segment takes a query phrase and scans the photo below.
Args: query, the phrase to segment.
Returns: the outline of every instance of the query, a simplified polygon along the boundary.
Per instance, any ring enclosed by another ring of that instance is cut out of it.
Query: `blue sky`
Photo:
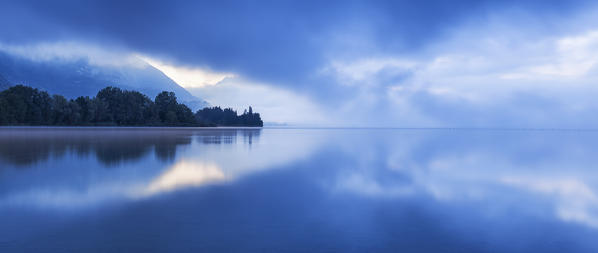
[[[123,64],[123,56],[139,57],[149,61],[195,94],[215,104],[229,105],[240,108],[250,104],[263,114],[266,121],[336,126],[511,127],[597,127],[596,79],[598,56],[598,6],[588,1],[444,1],[438,0],[406,1],[59,1],[4,0],[0,7],[0,49],[39,57],[53,55],[73,57],[83,55],[102,63]]]

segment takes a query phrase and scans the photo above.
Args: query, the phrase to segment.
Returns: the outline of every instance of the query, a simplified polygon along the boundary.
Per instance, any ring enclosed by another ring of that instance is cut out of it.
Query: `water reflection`
[[[146,129],[104,130],[99,132],[91,129],[80,129],[73,131],[67,128],[59,129],[28,128],[30,129],[1,129],[0,134],[0,159],[6,163],[21,167],[26,167],[36,163],[46,161],[51,158],[58,159],[71,152],[80,156],[87,156],[91,154],[106,166],[114,166],[126,161],[136,161],[154,150],[156,158],[163,161],[173,161],[177,146],[182,145],[189,145],[191,141],[190,135],[185,132],[157,131],[150,131]]]
[[[581,180],[574,179],[560,178],[555,179],[531,177],[527,178],[523,177],[506,177],[501,179],[505,184],[520,188],[527,191],[547,197],[552,198],[554,202],[556,215],[563,220],[584,224],[598,229],[598,198],[594,190]]]
[[[77,251],[111,251],[97,243],[98,231],[121,231],[118,238],[111,238],[110,244],[122,251],[210,251],[256,251],[277,252],[286,250],[311,251],[436,252],[440,251],[495,252],[527,252],[531,249],[543,252],[597,252],[598,244],[593,240],[598,234],[598,172],[594,169],[598,158],[598,132],[547,131],[425,130],[363,129],[143,129],[0,129],[0,206],[0,224],[9,224],[0,229],[0,252],[7,239],[19,241],[6,248],[16,252],[37,251],[25,242],[36,241],[38,245],[53,246],[46,233],[53,233],[52,238],[79,242],[76,247],[65,247]],[[54,225],[38,217],[47,212],[54,218],[66,216],[64,224]],[[32,219],[32,231],[13,232]],[[90,219],[99,221],[89,227]],[[70,216],[85,216],[77,220]]]
[[[151,182],[149,184],[144,191],[143,194],[152,194],[170,191],[191,186],[200,186],[209,183],[213,183],[226,180],[226,175],[223,170],[214,164],[198,163],[194,163],[183,161],[177,163]]]
[[[173,161],[176,155],[177,147],[190,145],[192,141],[192,136],[196,135],[203,144],[230,144],[236,141],[237,135],[241,135],[245,143],[251,144],[254,138],[258,139],[261,129],[228,130],[192,131],[180,129],[164,129],[158,130],[147,128],[104,129],[86,128],[77,129],[67,128],[55,128],[51,129],[37,128],[5,128],[0,131],[0,160],[5,163],[24,168],[36,163],[46,161],[52,158],[60,158],[71,152],[80,156],[89,156],[91,153],[102,163],[108,167],[117,165],[122,162],[139,160],[153,151],[156,158],[162,161]]]
[[[5,128],[0,131],[0,207],[19,205],[60,208],[77,208],[92,207],[105,202],[128,199],[135,199],[173,190],[222,180],[224,171],[214,162],[188,160],[203,154],[205,144],[217,144],[228,145],[226,158],[234,159],[255,141],[259,141],[260,129],[216,129],[202,130],[170,128],[166,129],[138,128],[113,129],[109,128]],[[187,156],[177,157],[177,152],[185,152]],[[236,146],[231,144],[237,143],[237,137],[241,140]],[[195,137],[199,141],[192,146]],[[210,148],[205,148],[205,152],[212,152]],[[109,172],[102,168],[110,168]]]
[[[405,198],[424,194],[433,197],[438,201],[451,203],[476,203],[492,210],[501,209],[525,210],[537,216],[552,215],[565,222],[571,222],[598,229],[598,199],[597,194],[598,172],[594,170],[598,152],[595,146],[598,139],[598,132],[550,131],[454,131],[444,130],[414,134],[397,134],[395,138],[381,138],[367,148],[351,148],[350,153],[360,153],[353,170],[340,171],[336,176],[335,183],[330,185],[331,191],[343,191],[373,197]]]

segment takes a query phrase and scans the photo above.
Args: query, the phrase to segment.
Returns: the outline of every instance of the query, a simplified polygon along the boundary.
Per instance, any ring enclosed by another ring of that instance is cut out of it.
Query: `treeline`
[[[68,99],[60,95],[50,95],[44,91],[21,85],[17,85],[0,92],[0,125],[78,126],[260,126],[264,126],[259,114],[253,112],[251,107],[241,115],[229,108],[223,109],[219,107],[205,108],[193,113],[186,105],[178,103],[174,93],[165,91],[157,95],[153,101],[145,95],[136,91],[123,90],[113,87],[108,87],[100,90],[96,96],[92,98],[86,96],[73,99]]]

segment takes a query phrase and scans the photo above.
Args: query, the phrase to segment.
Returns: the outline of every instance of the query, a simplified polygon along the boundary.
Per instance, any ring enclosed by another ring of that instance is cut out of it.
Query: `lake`
[[[598,131],[479,129],[304,129],[282,128],[245,129],[219,128],[214,129],[180,128],[0,128],[0,252],[454,252],[598,252]]]

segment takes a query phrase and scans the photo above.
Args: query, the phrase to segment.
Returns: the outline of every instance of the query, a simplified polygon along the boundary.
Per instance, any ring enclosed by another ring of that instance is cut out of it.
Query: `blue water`
[[[267,129],[52,128],[2,128],[0,132],[0,252],[598,252],[598,132],[586,131],[479,129]]]

